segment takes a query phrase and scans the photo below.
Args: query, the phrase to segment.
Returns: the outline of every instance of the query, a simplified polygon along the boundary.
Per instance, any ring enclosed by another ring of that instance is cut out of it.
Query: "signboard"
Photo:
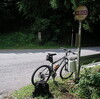
[[[88,10],[86,6],[80,6],[76,9],[75,14],[75,18],[80,21],[83,21],[85,18],[86,20],[86,18],[88,14]]]
[[[75,10],[75,14],[74,12],[75,16],[75,18],[79,21],[79,25],[78,38],[78,49],[77,62],[77,72],[75,74],[75,78],[76,80],[79,79],[80,69],[81,65],[80,67],[80,61],[81,47],[81,31],[82,25],[82,21],[85,20],[88,14],[88,10],[86,6],[80,6]]]

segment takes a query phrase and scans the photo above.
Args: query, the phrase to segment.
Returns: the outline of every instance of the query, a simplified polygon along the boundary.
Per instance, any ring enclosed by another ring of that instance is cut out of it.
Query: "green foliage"
[[[91,69],[85,69],[84,75],[83,73],[81,76],[81,78],[78,84],[76,89],[76,93],[81,97],[85,98],[86,99],[99,99],[100,97],[100,72],[97,72],[93,73]]]
[[[22,0],[17,3],[17,4],[19,8],[19,11],[25,13],[23,14],[28,16],[26,17],[31,17],[31,18],[35,16],[40,16],[44,14],[45,14],[45,13],[47,10],[49,6],[49,1],[51,0],[43,0],[45,1],[39,0],[29,0],[31,1],[26,0]]]
[[[35,38],[34,34],[30,33],[31,34],[26,34],[22,32],[14,32],[16,33],[12,33],[4,35],[1,34],[0,39],[0,43],[1,41],[0,45],[3,49],[4,46],[4,48],[6,47],[10,47],[14,46],[12,47],[23,46],[24,45],[33,43]]]
[[[56,14],[58,15],[53,15],[49,17],[50,21],[50,24],[48,29],[50,34],[49,35],[51,34],[50,39],[51,40],[59,44],[63,44],[68,45],[70,44],[70,36],[69,38],[71,31],[71,23],[72,19],[68,19],[66,18],[65,20],[65,17],[67,17],[65,12],[61,10],[61,11],[58,12],[62,14],[60,15]]]
[[[70,6],[66,4],[69,3],[65,0],[50,0],[51,7],[54,9],[60,8],[60,9],[65,7],[66,5],[66,7]]]
[[[68,19],[66,18],[65,20],[65,17],[67,17],[66,13],[64,12],[66,11],[59,10],[55,11],[57,10],[53,11],[55,12],[55,15],[51,15],[47,17],[49,18],[40,18],[38,17],[36,18],[34,23],[31,28],[35,35],[38,37],[37,35],[39,31],[40,33],[41,31],[42,37],[42,41],[39,43],[43,44],[51,42],[54,42],[54,44],[61,44],[65,45],[65,44],[69,45],[70,43],[70,37],[69,37],[71,30],[70,32],[71,26],[71,22],[69,22],[73,20],[72,19]],[[52,11],[53,10],[48,11],[51,13]],[[60,15],[58,14],[61,13]]]
[[[86,30],[90,30],[90,27],[88,22],[86,20],[83,25],[83,28]]]
[[[73,4],[72,8],[75,10],[78,6],[78,1],[74,0],[71,0],[72,5]]]
[[[35,15],[37,16],[44,15],[42,14],[43,12],[45,16],[46,10],[47,12],[49,8],[50,10],[50,4],[52,8],[57,9],[61,9],[66,10],[64,9],[69,10],[65,8],[71,8],[72,6],[73,10],[74,13],[74,11],[78,6],[83,5],[87,6],[87,7],[89,11],[89,15],[87,16],[89,16],[86,21],[88,21],[84,23],[83,28],[86,30],[90,30],[92,28],[91,25],[92,24],[96,23],[100,20],[99,15],[99,13],[100,5],[99,5],[97,0],[73,0],[69,1],[63,0],[43,0],[45,1],[39,0],[35,1],[35,0],[28,2],[30,1],[24,0],[20,0],[22,1],[18,2],[19,10],[25,12],[23,13],[29,17],[34,17]],[[72,15],[71,17],[73,17]]]
[[[0,28],[0,33],[3,34],[3,32],[5,36],[8,36],[8,38],[5,37],[1,35],[2,39],[1,41],[2,43],[1,45],[9,46],[13,46],[16,45],[17,42],[19,46],[20,45],[26,43],[32,42],[32,40],[36,42],[38,42],[37,37],[37,32],[39,31],[43,33],[42,36],[42,44],[46,42],[46,43],[51,42],[55,42],[60,45],[61,44],[66,45],[70,45],[72,29],[73,28],[75,35],[78,31],[78,21],[77,24],[75,19],[74,21],[74,17],[73,13],[76,8],[80,5],[84,5],[88,7],[89,12],[88,16],[84,22],[83,21],[83,26],[84,30],[83,37],[86,39],[81,41],[87,43],[83,45],[89,44],[87,42],[88,40],[90,44],[94,44],[95,46],[98,42],[98,46],[99,44],[100,46],[98,32],[100,20],[100,13],[99,15],[100,3],[99,4],[98,0],[28,0],[1,0],[0,3],[0,23],[1,21]],[[30,32],[26,33],[25,31],[21,34],[21,32],[16,34],[15,32],[17,31],[21,31],[21,28],[28,28]],[[12,33],[10,38],[9,36],[10,31],[11,32],[14,32],[15,36],[14,35],[12,36]],[[94,41],[98,41],[96,43],[91,43],[93,37],[95,38]],[[19,39],[14,39],[15,37]],[[5,39],[4,41],[2,38],[3,38]],[[18,37],[18,36],[20,35],[20,37]],[[31,25],[31,30],[30,28]],[[88,33],[90,33],[91,31],[91,34]],[[86,32],[86,35],[84,35],[85,34]],[[91,37],[89,36],[92,35]]]
[[[35,32],[42,32],[47,29],[50,23],[51,22],[47,19],[43,18],[37,18],[35,22],[32,27],[32,30]]]
[[[57,3],[59,3],[57,1],[59,0],[51,0],[50,3],[52,8],[57,9],[58,7]]]

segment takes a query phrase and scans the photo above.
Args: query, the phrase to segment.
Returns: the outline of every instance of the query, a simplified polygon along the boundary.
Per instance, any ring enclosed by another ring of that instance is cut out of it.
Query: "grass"
[[[18,32],[13,32],[15,33],[10,33],[3,35],[5,34],[0,34],[0,49],[42,49],[55,48],[59,48],[63,45],[61,43],[60,46],[57,42],[53,41],[42,41],[44,40],[39,41],[37,37],[35,37],[37,36],[33,34],[35,33],[30,33]],[[69,46],[63,46],[66,47],[71,47]]]
[[[71,99],[77,99],[73,96],[75,95],[72,95],[69,91],[69,89],[74,85],[69,83],[71,82],[69,81],[73,82],[70,80],[66,80],[62,81],[62,80],[58,78],[57,80],[58,84],[56,85],[54,84],[52,80],[51,80],[47,83],[49,83],[49,89],[52,94],[54,98],[55,99],[70,99],[69,96],[74,98]],[[34,92],[34,86],[32,85],[28,85],[30,86],[26,86],[21,89],[17,91],[16,91],[6,98],[11,99],[46,99],[48,98],[44,97],[39,96],[41,97],[32,98],[32,92]]]
[[[61,48],[58,46],[51,46],[47,45],[49,46],[43,45],[44,46],[40,45],[36,44],[38,45],[32,44],[26,44],[28,45],[23,45],[13,46],[9,47],[11,46],[0,47],[0,49],[44,49],[57,48]]]
[[[75,92],[75,89],[77,86],[78,85],[73,82],[73,78],[68,79],[66,80],[62,80],[59,78],[57,78],[57,80],[58,84],[56,86],[51,79],[49,82],[47,83],[49,83],[50,91],[54,97],[54,99],[85,99],[87,98],[82,98],[78,95],[77,94],[76,92],[78,91]],[[32,92],[34,92],[34,87],[33,85],[29,85],[27,86],[26,86],[17,91],[13,92],[13,93],[5,98],[6,99],[49,99],[46,97],[38,97],[32,98]],[[100,66],[97,66],[95,67],[90,68],[92,69],[88,68],[89,71],[90,69],[92,74],[93,73],[100,72]],[[81,74],[83,74],[86,72],[83,70],[82,69]],[[100,99],[100,98],[95,98],[97,96],[95,95],[93,96],[95,97],[93,99]],[[97,93],[93,93],[95,94],[96,94]]]
[[[94,62],[100,61],[100,54],[96,54],[94,55],[83,56],[80,58],[80,62],[83,66],[84,63],[84,65],[89,63]]]
[[[0,49],[53,49],[62,47],[67,48],[72,48],[69,46],[57,45],[53,44],[55,45],[47,44],[43,45],[31,43],[29,44],[24,44],[20,45],[22,44],[11,46],[0,46]]]

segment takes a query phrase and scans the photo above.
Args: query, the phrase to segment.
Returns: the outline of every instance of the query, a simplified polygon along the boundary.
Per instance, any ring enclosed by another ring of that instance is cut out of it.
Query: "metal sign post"
[[[88,14],[88,10],[87,7],[83,6],[80,6],[76,9],[75,14],[75,18],[79,21],[79,25],[78,36],[78,50],[77,63],[77,71],[75,73],[75,78],[76,80],[79,79],[80,69],[81,65],[80,67],[80,61],[81,47],[81,35],[82,25],[82,21],[85,20]]]
[[[81,68],[80,64],[80,60],[81,48],[81,33],[82,21],[79,21],[79,26],[78,39],[78,51],[77,64],[77,68],[78,72],[77,70],[78,76],[76,79],[79,78],[80,70],[80,66]]]

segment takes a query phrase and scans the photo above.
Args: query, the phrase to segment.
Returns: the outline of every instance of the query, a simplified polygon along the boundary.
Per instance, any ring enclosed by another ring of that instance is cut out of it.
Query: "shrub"
[[[0,43],[1,41],[0,46],[2,48],[15,47],[16,47],[24,45],[24,46],[28,44],[33,44],[35,39],[35,35],[32,33],[16,32],[13,33],[11,33],[3,35],[0,36]]]
[[[84,98],[87,99],[100,99],[100,72],[96,72],[94,73],[90,70],[92,69],[85,69],[85,73],[81,75],[81,77],[79,83],[78,83],[76,88],[76,92],[79,96]]]

